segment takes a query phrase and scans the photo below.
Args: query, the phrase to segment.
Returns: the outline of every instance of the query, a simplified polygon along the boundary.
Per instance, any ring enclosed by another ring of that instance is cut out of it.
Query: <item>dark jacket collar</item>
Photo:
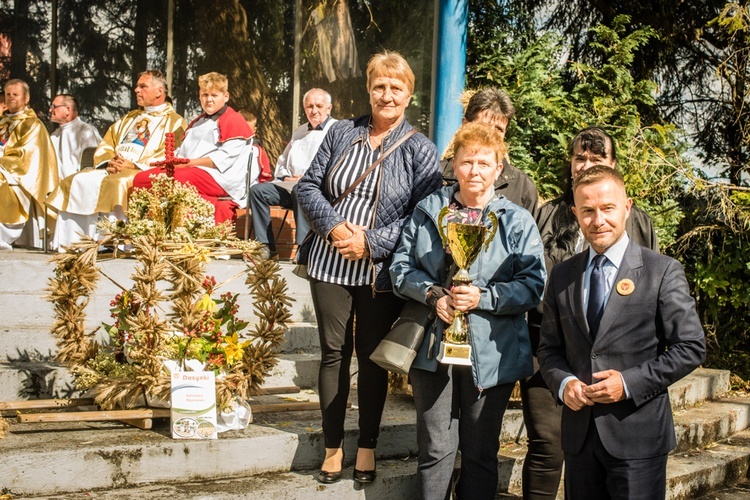
[[[404,117],[399,125],[388,134],[380,145],[381,150],[386,150],[392,144],[413,128]],[[369,130],[372,114],[366,114],[353,119],[354,128],[360,131],[351,144],[353,144],[359,141],[365,141]]]

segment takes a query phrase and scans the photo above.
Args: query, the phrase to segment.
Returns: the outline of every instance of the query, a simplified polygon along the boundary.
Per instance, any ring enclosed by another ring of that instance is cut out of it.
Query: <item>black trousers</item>
[[[319,392],[325,444],[326,448],[336,448],[342,446],[344,435],[344,422],[350,386],[350,363],[355,348],[359,367],[357,376],[359,415],[359,430],[358,447],[372,449],[376,447],[381,419],[387,393],[388,373],[370,360],[369,356],[389,330],[401,311],[404,301],[391,292],[373,294],[372,286],[343,286],[320,281],[310,278],[312,298],[318,325],[321,349],[321,362],[319,374]]]
[[[582,450],[577,454],[565,453],[565,496],[567,500],[588,500],[592,499],[611,500],[664,500],[666,493],[666,476],[667,454],[641,459],[619,459],[609,454],[603,445],[592,416]]]
[[[564,457],[561,445],[561,425],[562,409],[542,378],[541,373],[537,370],[533,376],[520,382],[523,415],[528,439],[528,448],[522,471],[522,487],[524,500],[555,500],[559,487]]]
[[[249,189],[250,207],[252,212],[254,236],[257,241],[267,245],[271,250],[276,251],[276,244],[272,227],[272,222],[270,214],[270,206],[276,205],[293,210],[296,225],[295,242],[298,245],[302,244],[309,230],[306,218],[298,203],[297,191],[298,185],[294,186],[290,192],[284,188],[272,182],[267,182],[254,185]]]

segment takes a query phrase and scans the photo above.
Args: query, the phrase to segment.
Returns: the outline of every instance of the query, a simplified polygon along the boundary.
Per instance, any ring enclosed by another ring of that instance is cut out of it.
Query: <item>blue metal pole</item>
[[[467,34],[468,24],[468,0],[435,0],[439,3],[436,7],[437,14],[436,18],[437,30],[434,57],[432,116],[432,136],[437,146],[440,155],[460,125],[463,115],[463,109],[458,100],[465,87]]]

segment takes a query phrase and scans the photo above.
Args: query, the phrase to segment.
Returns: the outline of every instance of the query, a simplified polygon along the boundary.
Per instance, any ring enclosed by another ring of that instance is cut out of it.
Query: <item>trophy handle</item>
[[[499,222],[497,216],[494,212],[490,211],[488,214],[488,218],[490,221],[491,225],[488,231],[484,246],[484,251],[488,250],[489,245],[493,239],[499,227]]]
[[[444,206],[440,211],[438,215],[437,223],[439,234],[444,245],[448,244],[447,243],[447,235],[445,231],[445,225],[443,224],[444,218],[448,215],[450,210],[448,206]]]

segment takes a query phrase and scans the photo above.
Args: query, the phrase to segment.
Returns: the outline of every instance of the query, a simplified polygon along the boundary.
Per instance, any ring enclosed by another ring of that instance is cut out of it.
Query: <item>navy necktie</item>
[[[592,338],[596,338],[599,326],[604,310],[604,305],[606,293],[606,288],[605,277],[603,269],[604,264],[608,261],[604,255],[596,255],[593,261],[594,265],[590,278],[588,303],[586,316]]]

